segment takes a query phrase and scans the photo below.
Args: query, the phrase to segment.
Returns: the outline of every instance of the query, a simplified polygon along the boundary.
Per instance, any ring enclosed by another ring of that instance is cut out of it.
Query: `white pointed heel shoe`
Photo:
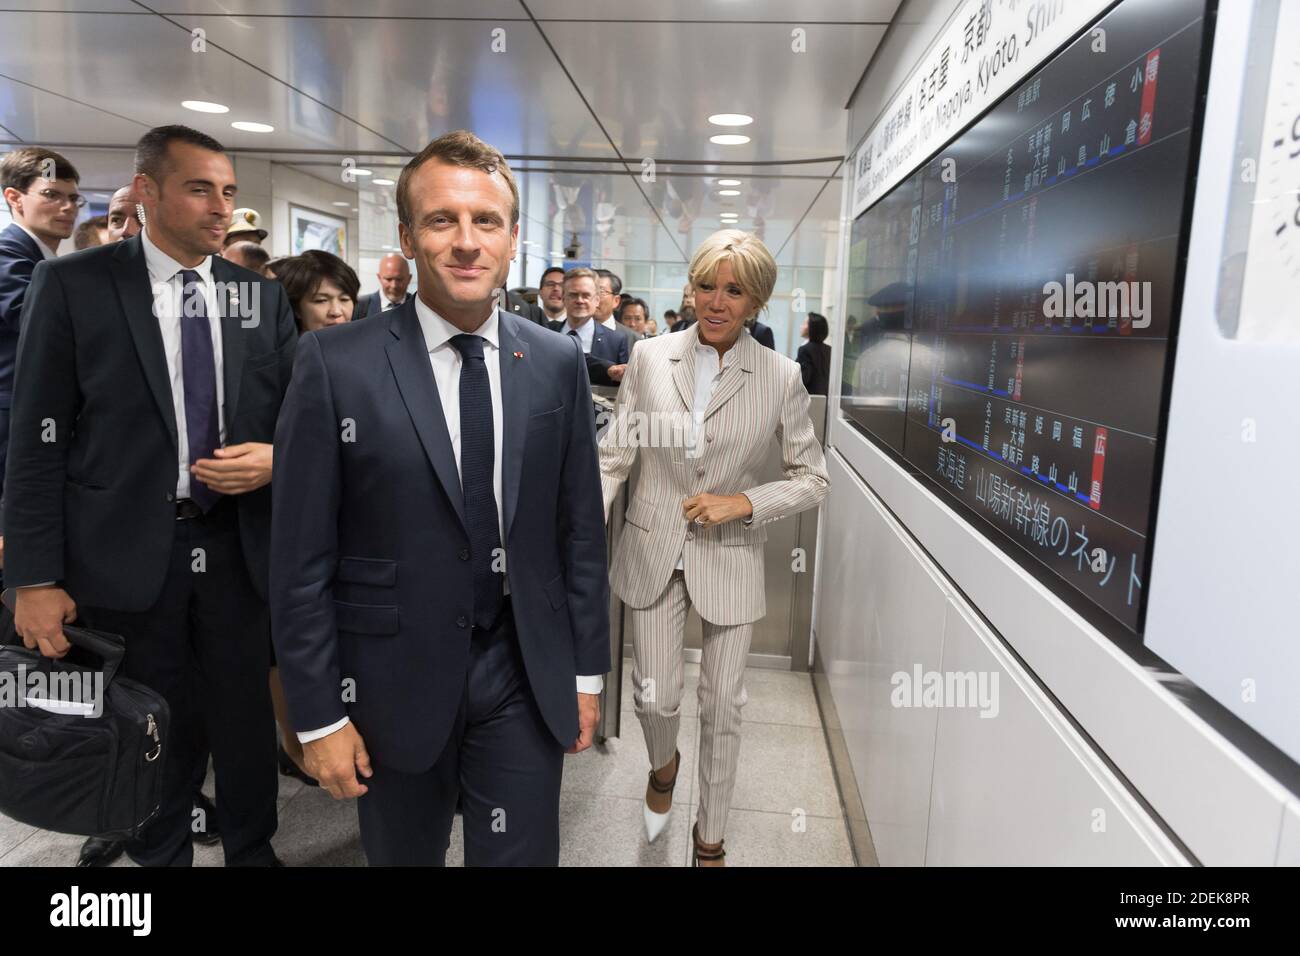
[[[666,826],[671,813],[671,804],[668,811],[661,813],[652,810],[648,803],[643,804],[644,819],[648,841],[653,843]],[[649,774],[649,788],[655,792],[672,794],[680,768],[680,752],[675,750],[674,761],[675,768],[673,780],[666,784],[660,783],[656,777],[653,768]]]

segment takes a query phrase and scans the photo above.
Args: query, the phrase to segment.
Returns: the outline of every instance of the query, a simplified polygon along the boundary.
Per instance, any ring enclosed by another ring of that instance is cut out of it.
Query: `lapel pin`
[[[515,351],[513,354],[515,359],[521,359],[524,357],[524,353],[520,351]]]

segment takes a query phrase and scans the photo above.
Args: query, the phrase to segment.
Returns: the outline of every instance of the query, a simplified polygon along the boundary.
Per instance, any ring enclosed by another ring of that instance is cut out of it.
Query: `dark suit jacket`
[[[9,409],[12,397],[13,375],[20,329],[20,319],[23,303],[36,265],[43,260],[43,255],[37,243],[17,223],[10,223],[0,234],[0,409]]]
[[[756,320],[753,327],[750,331],[753,338],[760,344],[770,349],[775,350],[774,339],[774,335],[770,327],[761,322]]]
[[[277,657],[294,727],[305,732],[351,717],[377,763],[406,773],[422,772],[438,760],[463,699],[470,650],[473,584],[458,469],[413,301],[377,321],[345,324],[304,335],[276,434],[270,605]],[[605,532],[590,391],[581,354],[572,342],[500,310],[504,546],[517,638],[533,695],[550,733],[567,748],[578,736],[575,677],[610,670]],[[345,704],[339,690],[345,677],[355,680],[355,691]]]
[[[543,309],[538,305],[529,302],[520,295],[512,292],[507,292],[508,310],[519,316],[540,326],[548,325]]]
[[[377,291],[359,297],[354,310],[354,319],[368,317],[382,313],[384,303],[382,291]],[[407,301],[411,298],[411,294],[407,294]]]
[[[797,360],[800,366],[803,383],[807,392],[811,395],[827,395],[829,391],[829,383],[831,347],[823,343],[814,343],[810,341],[800,346],[797,352]]]
[[[608,369],[611,365],[627,363],[630,359],[630,344],[627,337],[616,330],[605,329],[594,317],[590,321],[595,323],[591,353],[586,353],[585,359],[588,371],[590,385],[619,385],[608,376]],[[553,320],[546,323],[546,327],[567,336],[569,329],[567,320]]]
[[[130,612],[146,611],[159,596],[170,564],[175,525],[178,440],[171,386],[141,240],[137,237],[38,264],[24,308],[12,413],[5,500],[5,582],[11,587],[58,580],[77,603]],[[241,305],[228,304],[221,320],[226,443],[270,442],[290,373],[298,333],[282,285],[214,256],[211,269],[215,283],[239,283]],[[237,497],[241,544],[255,588],[265,595],[272,491],[267,486]],[[239,315],[255,300],[254,319]]]

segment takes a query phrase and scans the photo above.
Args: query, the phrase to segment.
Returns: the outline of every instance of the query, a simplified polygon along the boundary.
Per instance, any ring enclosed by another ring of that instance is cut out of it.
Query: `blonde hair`
[[[752,234],[736,229],[723,229],[709,236],[694,253],[688,269],[688,279],[693,288],[703,281],[712,281],[716,276],[719,266],[727,261],[731,266],[735,281],[742,291],[757,302],[756,313],[766,308],[776,283],[777,266],[771,253],[762,241]]]

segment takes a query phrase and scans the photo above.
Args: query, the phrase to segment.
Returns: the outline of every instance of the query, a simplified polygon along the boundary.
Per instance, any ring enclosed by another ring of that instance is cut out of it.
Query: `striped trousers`
[[[715,843],[722,840],[734,785],[740,749],[741,709],[747,700],[743,677],[753,629],[752,623],[723,627],[703,620],[703,646],[698,694],[700,729],[698,830],[701,841]],[[634,647],[633,688],[634,710],[643,729],[652,770],[671,765],[677,744],[684,679],[684,629],[690,600],[682,572],[674,571],[664,592],[650,606],[640,609],[629,608]]]

